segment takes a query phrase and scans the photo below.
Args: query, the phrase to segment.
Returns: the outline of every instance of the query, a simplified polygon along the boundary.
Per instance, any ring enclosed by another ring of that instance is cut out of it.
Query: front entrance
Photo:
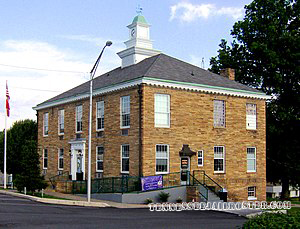
[[[189,180],[190,176],[189,177],[190,169],[190,157],[181,157],[180,175],[181,179],[181,185],[187,185],[189,184]]]
[[[70,178],[73,180],[84,180],[85,178],[85,141],[75,141],[73,142],[68,142],[71,144],[70,161]]]

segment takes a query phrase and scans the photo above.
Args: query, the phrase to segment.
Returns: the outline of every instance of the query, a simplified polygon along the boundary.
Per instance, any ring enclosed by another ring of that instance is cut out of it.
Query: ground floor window
[[[215,146],[214,149],[214,172],[224,173],[225,169],[225,160],[224,162],[225,156],[225,151],[224,146]]]
[[[252,200],[256,199],[256,187],[254,186],[250,186],[252,187],[248,187],[248,200]]]
[[[96,160],[97,160],[96,163],[96,171],[99,172],[103,172],[103,161],[104,151],[104,147],[102,146],[97,146],[96,153],[97,151]]]
[[[64,149],[59,149],[58,156],[58,168],[59,170],[63,170],[64,164]]]
[[[157,174],[161,174],[168,173],[169,171],[169,145],[163,144],[159,144],[157,145],[156,146],[156,172]]]
[[[129,145],[122,145],[121,148],[121,173],[129,173]]]
[[[199,150],[198,153],[198,166],[203,166],[203,150]]]
[[[48,149],[44,149],[43,156],[43,169],[47,169],[48,167]]]

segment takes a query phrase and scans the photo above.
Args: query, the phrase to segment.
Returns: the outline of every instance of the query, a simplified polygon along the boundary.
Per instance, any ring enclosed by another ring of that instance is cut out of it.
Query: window
[[[155,127],[165,127],[169,128],[170,126],[170,96],[165,94],[155,94]]]
[[[99,131],[104,129],[104,101],[100,101],[96,103],[96,130]]]
[[[198,166],[203,166],[203,150],[199,150],[198,153]]]
[[[80,106],[76,106],[76,132],[82,132],[82,105],[78,105]]]
[[[247,150],[247,172],[256,172],[256,148],[254,147],[248,147]]]
[[[129,145],[122,145],[121,148],[121,173],[129,173]]]
[[[44,149],[43,158],[43,169],[47,169],[48,167],[48,149]]]
[[[102,146],[97,146],[96,151],[97,155],[96,156],[96,172],[103,172],[103,163],[104,151],[104,147]]]
[[[214,127],[225,127],[225,101],[221,100],[214,100]]]
[[[44,113],[43,128],[43,134],[44,136],[48,136],[48,130],[49,132],[48,125],[49,117],[49,113]]]
[[[248,187],[248,200],[256,200],[257,199],[256,196],[256,187],[254,186],[250,186],[252,187]]]
[[[225,171],[225,163],[224,159],[225,157],[224,146],[215,146],[214,149],[214,172],[224,173]]]
[[[60,134],[64,134],[64,110],[59,110],[58,113],[58,133]]]
[[[257,116],[256,108],[256,104],[246,104],[246,129],[252,130],[256,130],[256,114]]]
[[[130,96],[125,96],[121,97],[121,128],[129,128],[130,126]]]
[[[58,168],[59,170],[63,170],[64,164],[64,149],[59,149],[58,156]]]
[[[159,174],[165,174],[169,172],[169,146],[167,145],[158,144],[160,145],[156,145],[156,173]]]

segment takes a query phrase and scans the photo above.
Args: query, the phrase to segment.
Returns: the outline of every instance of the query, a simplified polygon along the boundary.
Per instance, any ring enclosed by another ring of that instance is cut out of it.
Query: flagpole
[[[6,159],[7,143],[7,112],[5,112],[5,134],[4,139],[5,137],[4,144],[4,189],[8,188],[6,186],[7,183],[6,180],[7,177],[6,172]]]
[[[6,83],[6,94],[5,99],[6,97],[5,110],[5,134],[4,139],[5,137],[4,142],[4,189],[8,188],[6,186],[7,183],[6,180],[7,177],[6,172],[6,159],[7,143],[7,104],[6,106],[7,100],[7,80]]]

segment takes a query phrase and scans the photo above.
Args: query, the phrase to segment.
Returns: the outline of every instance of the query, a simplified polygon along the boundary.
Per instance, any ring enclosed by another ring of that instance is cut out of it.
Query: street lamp
[[[88,178],[87,197],[87,201],[90,202],[91,196],[91,143],[92,125],[92,98],[93,80],[94,76],[100,61],[100,60],[105,48],[112,45],[112,43],[111,41],[107,41],[101,52],[92,69],[90,73],[90,93],[89,116],[89,120],[88,124],[89,128],[88,143]]]

